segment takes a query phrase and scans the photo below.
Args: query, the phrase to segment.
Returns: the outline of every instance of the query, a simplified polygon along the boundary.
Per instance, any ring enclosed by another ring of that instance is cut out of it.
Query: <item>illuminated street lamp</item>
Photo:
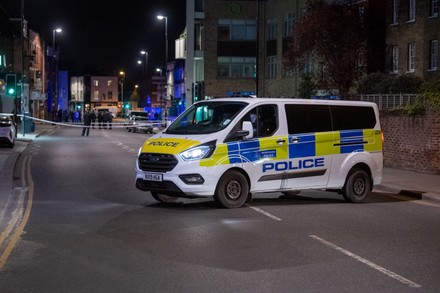
[[[53,29],[53,44],[52,44],[55,49],[55,37],[56,33],[61,33],[62,31],[62,29],[60,28],[55,28],[57,29]]]
[[[162,20],[164,19],[165,21],[165,45],[166,49],[165,60],[165,69],[168,59],[168,31],[167,26],[168,28],[167,21],[167,16],[159,15],[158,14],[157,19]]]
[[[148,78],[148,52],[144,50],[143,50],[139,52],[143,55],[145,55],[145,65],[144,63],[145,69],[145,77]]]

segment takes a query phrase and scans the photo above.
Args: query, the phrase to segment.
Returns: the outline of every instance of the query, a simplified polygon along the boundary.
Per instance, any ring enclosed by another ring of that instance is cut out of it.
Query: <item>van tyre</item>
[[[178,199],[178,197],[173,197],[162,194],[154,193],[156,192],[151,192],[151,194],[153,197],[153,198],[159,202],[168,204],[171,203],[175,203]]]
[[[358,203],[363,201],[367,196],[371,190],[372,186],[371,179],[368,173],[363,170],[355,168],[350,171],[348,175],[345,183],[342,189],[342,194],[345,200],[352,203]]]
[[[248,182],[246,178],[241,172],[235,171],[227,171],[220,179],[215,192],[214,198],[217,203],[226,208],[236,208],[240,207],[245,203],[248,198],[249,192],[249,186]]]

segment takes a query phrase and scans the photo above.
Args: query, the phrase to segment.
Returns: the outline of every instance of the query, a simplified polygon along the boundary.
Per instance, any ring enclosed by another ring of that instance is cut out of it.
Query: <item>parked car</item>
[[[0,116],[0,144],[2,145],[6,145],[10,147],[14,147],[15,142],[16,130],[16,126],[15,124],[9,116]]]
[[[129,132],[133,132],[140,131],[147,133],[152,133],[153,135],[153,129],[154,129],[153,125],[149,119],[148,117],[136,116],[131,116],[131,117],[127,124],[127,128]]]

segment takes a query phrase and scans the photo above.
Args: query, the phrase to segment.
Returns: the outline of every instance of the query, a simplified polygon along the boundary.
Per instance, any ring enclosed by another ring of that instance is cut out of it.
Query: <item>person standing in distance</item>
[[[89,109],[87,109],[87,110],[84,114],[84,126],[82,132],[82,136],[87,135],[85,136],[89,136],[90,127],[92,119],[92,117],[91,113]]]

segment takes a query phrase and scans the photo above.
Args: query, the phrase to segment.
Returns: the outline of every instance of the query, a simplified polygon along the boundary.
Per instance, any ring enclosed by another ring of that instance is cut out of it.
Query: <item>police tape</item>
[[[100,121],[91,122],[91,125],[86,125],[82,122],[63,122],[53,121],[42,119],[21,114],[17,114],[16,116],[20,117],[21,123],[26,123],[26,120],[32,120],[37,121],[44,124],[44,123],[48,124],[68,127],[85,128],[97,128],[101,129],[110,128],[144,128],[148,127],[159,128],[164,127],[164,122],[157,120],[150,120],[149,122],[133,124],[129,124],[125,122],[98,122]],[[5,113],[0,113],[0,116],[7,116],[11,117],[16,115],[15,114]],[[26,117],[25,121],[22,117]]]

